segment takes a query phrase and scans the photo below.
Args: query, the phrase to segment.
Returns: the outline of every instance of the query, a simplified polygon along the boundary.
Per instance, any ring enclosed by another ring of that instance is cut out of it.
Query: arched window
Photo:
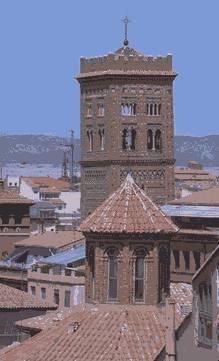
[[[158,115],[161,115],[161,104],[159,104],[158,107]]]
[[[135,268],[135,283],[134,287],[135,291],[135,301],[138,302],[143,302],[144,300],[144,293],[145,273],[145,258],[146,252],[144,249],[140,249],[136,251]]]
[[[122,149],[125,150],[135,150],[136,144],[136,130],[132,128],[124,128],[122,132]]]
[[[150,105],[150,115],[153,115],[153,107],[154,109],[152,102]]]
[[[153,145],[153,133],[151,129],[150,128],[147,132],[147,147],[150,151],[152,149]]]
[[[147,103],[146,108],[146,112],[148,116],[149,114],[149,104]]]
[[[92,151],[93,149],[93,131],[89,129],[87,131],[87,135],[89,143],[89,151]]]
[[[122,148],[123,150],[127,149],[127,139],[128,131],[125,127],[125,129],[123,129],[122,134]]]
[[[158,130],[156,130],[155,137],[155,149],[157,150],[161,150],[161,132],[158,128]]]
[[[108,259],[108,299],[114,301],[112,300],[117,300],[118,286],[118,251],[115,249],[111,249],[107,251]]]
[[[100,145],[100,150],[104,150],[104,140],[105,142],[104,130],[105,129],[101,128],[98,133],[99,133]]]
[[[157,104],[155,102],[154,107],[154,115],[157,115]]]
[[[135,150],[136,140],[136,131],[137,130],[133,129],[131,131],[131,149],[134,150]]]
[[[124,116],[136,115],[136,111],[137,105],[136,103],[122,103],[121,106],[121,114]]]
[[[167,296],[169,292],[170,278],[170,265],[169,250],[167,246],[161,246],[159,250],[159,301],[163,301],[166,296]]]
[[[93,247],[91,247],[89,251],[88,258],[88,266],[90,271],[92,286],[92,297],[94,300],[95,294],[95,252]]]

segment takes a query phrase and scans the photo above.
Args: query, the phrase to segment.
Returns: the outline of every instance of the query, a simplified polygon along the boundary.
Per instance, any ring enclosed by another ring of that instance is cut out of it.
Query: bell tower
[[[83,219],[105,200],[109,194],[117,189],[130,171],[135,181],[141,189],[145,189],[151,198],[158,204],[163,204],[174,199],[174,137],[173,94],[173,84],[176,74],[172,68],[172,55],[154,57],[145,55],[130,47],[127,38],[127,29],[128,19],[125,18],[125,36],[124,45],[116,51],[107,55],[93,58],[81,58],[80,65],[80,73],[76,78],[80,84],[81,102],[81,208]]]

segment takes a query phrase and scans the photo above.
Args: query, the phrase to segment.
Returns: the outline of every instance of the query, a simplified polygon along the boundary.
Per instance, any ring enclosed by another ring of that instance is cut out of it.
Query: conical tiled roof
[[[144,191],[137,186],[132,177],[129,174],[117,191],[112,194],[89,216],[81,223],[80,230],[83,232],[112,233],[172,233],[178,231],[178,227],[159,209],[145,193]]]

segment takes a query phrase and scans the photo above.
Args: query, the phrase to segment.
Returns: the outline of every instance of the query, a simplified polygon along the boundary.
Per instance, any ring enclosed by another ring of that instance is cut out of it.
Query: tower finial
[[[123,18],[122,21],[125,25],[125,35],[124,42],[124,46],[128,46],[128,42],[129,44],[127,36],[128,34],[127,35],[128,29],[128,23],[132,22],[127,18],[129,17],[125,16],[124,20]]]

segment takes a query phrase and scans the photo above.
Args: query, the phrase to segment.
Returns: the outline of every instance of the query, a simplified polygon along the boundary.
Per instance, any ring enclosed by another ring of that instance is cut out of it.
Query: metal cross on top
[[[122,23],[123,21],[125,25],[125,33],[124,46],[128,46],[128,40],[127,35],[128,27],[128,23],[132,22],[128,19],[128,18],[126,15],[124,19],[122,19]]]

